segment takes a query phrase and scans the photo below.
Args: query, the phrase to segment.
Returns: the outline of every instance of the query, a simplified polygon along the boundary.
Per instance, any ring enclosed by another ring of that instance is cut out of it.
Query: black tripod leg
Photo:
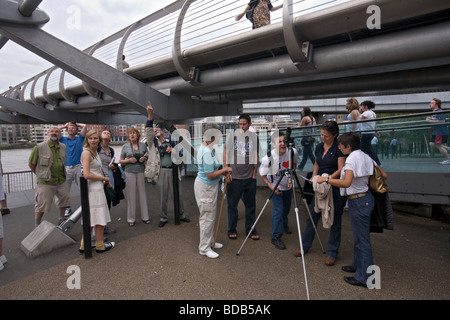
[[[300,185],[298,177],[295,171],[293,171],[294,176],[300,191],[302,199],[302,201],[304,204],[308,213],[309,217],[316,234],[323,253],[325,254],[326,253],[324,249],[319,235],[317,231],[317,229],[312,216],[307,202],[303,192],[300,187]],[[302,256],[303,254],[303,250],[301,250],[302,252]]]
[[[260,218],[267,205],[273,196],[279,185],[284,175],[284,174],[285,173],[281,174],[279,179],[276,184],[269,197],[266,201],[262,209],[254,223],[249,233],[248,233],[236,255],[239,256],[240,252],[245,244],[248,238],[251,234]]]

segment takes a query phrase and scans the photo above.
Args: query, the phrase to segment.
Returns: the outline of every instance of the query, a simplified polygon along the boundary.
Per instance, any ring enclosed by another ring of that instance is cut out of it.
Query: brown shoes
[[[302,254],[300,250],[297,249],[293,251],[295,252],[293,253],[295,257],[302,257]]]
[[[327,257],[325,261],[325,264],[328,266],[333,266],[335,263],[336,259],[329,257]]]

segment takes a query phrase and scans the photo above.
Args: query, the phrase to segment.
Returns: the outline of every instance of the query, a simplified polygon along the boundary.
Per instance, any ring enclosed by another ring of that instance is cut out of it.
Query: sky
[[[50,21],[41,28],[45,31],[70,44],[82,50],[124,28],[158,10],[176,1],[173,0],[60,0],[43,0],[38,8],[50,15]],[[36,75],[52,66],[49,62],[9,40],[0,50],[0,92],[6,91],[10,85],[14,86]]]

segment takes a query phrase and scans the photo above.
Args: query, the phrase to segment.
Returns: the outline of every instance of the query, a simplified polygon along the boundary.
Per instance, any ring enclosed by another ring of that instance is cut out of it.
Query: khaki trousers
[[[217,197],[219,185],[208,185],[201,181],[196,178],[194,185],[194,192],[197,204],[200,212],[199,217],[200,236],[199,251],[205,253],[210,250],[213,244],[214,236],[214,229],[217,212]]]

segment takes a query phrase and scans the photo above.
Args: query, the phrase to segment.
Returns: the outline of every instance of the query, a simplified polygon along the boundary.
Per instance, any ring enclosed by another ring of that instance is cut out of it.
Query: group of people
[[[173,169],[177,167],[172,160],[172,154],[184,152],[161,129],[153,126],[153,109],[150,103],[147,107],[146,143],[140,142],[140,132],[132,127],[128,132],[128,142],[123,145],[118,163],[115,162],[114,150],[108,146],[112,135],[107,131],[87,130],[86,125],[69,122],[62,128],[51,127],[48,134],[49,140],[34,146],[29,159],[29,166],[37,177],[35,216],[36,227],[40,224],[44,212],[49,210],[54,197],[62,220],[70,207],[70,179],[77,182],[73,177],[83,176],[88,182],[91,228],[95,230],[95,242],[96,252],[106,252],[114,247],[114,242],[104,243],[103,238],[105,228],[110,220],[111,202],[107,201],[104,191],[105,186],[114,188],[117,184],[113,180],[126,179],[125,198],[127,202],[127,221],[130,227],[135,226],[138,196],[142,222],[150,223],[144,179],[149,178],[156,182],[160,195],[160,228],[168,222],[167,209],[168,195],[173,192]],[[256,193],[256,179],[258,174],[269,189],[273,201],[271,243],[278,249],[286,249],[281,236],[291,233],[288,224],[288,215],[291,208],[293,178],[287,169],[295,170],[300,156],[283,131],[271,136],[272,149],[263,157],[259,166],[259,141],[256,133],[251,128],[251,117],[243,113],[239,117],[239,128],[227,135],[222,160],[217,157],[215,144],[222,141],[222,133],[218,124],[205,124],[203,130],[203,141],[197,153],[198,173],[194,183],[194,193],[199,212],[200,239],[198,249],[200,254],[212,258],[220,257],[216,250],[222,248],[223,244],[215,242],[214,233],[217,215],[217,197],[221,178],[225,179],[228,213],[227,235],[230,240],[237,240],[238,204],[241,199],[245,206],[245,235],[254,240],[261,239],[255,227]],[[352,129],[340,136],[337,121],[329,120],[320,126],[321,142],[315,146],[312,176],[309,182],[314,185],[315,194],[309,207],[311,215],[307,219],[302,238],[303,247],[294,251],[294,256],[300,257],[310,251],[316,232],[315,227],[320,219],[324,220],[326,210],[329,230],[328,253],[324,264],[333,266],[338,256],[341,239],[341,224],[344,207],[347,202],[354,238],[354,257],[352,265],[341,267],[344,271],[354,273],[354,277],[344,277],[345,281],[353,285],[365,286],[368,278],[367,269],[373,262],[370,234],[370,217],[375,205],[374,197],[369,188],[369,179],[377,165],[386,180],[388,175],[379,165],[379,159],[371,153],[372,127],[364,129],[362,135],[358,134],[355,122],[351,124]],[[375,105],[370,100],[360,104],[361,113],[355,111],[355,98],[347,100],[348,120],[371,119],[376,117],[372,110]],[[317,124],[308,107],[303,112],[303,127]],[[435,130],[433,141],[435,145],[445,143],[448,134]],[[190,222],[184,212],[181,183],[180,184],[180,221]],[[324,197],[318,193],[324,191],[329,193],[325,212],[323,204]],[[63,139],[61,132],[63,128],[67,129],[69,136]],[[432,122],[440,121],[439,117],[433,117],[426,120]],[[432,104],[440,107],[439,100],[434,98]],[[84,252],[84,244],[82,239],[79,251]],[[0,227],[0,260],[1,256],[1,231]],[[121,174],[113,175],[118,169]],[[77,135],[79,126],[82,131]]]
[[[73,181],[78,185],[81,177],[87,179],[90,216],[90,221],[95,241],[96,252],[107,252],[115,246],[114,242],[104,242],[104,234],[117,232],[107,226],[111,219],[110,212],[111,208],[125,198],[127,205],[127,222],[130,227],[134,226],[136,222],[137,201],[139,201],[140,214],[142,221],[146,224],[150,224],[145,182],[145,167],[157,164],[156,173],[151,178],[156,182],[160,195],[160,218],[159,227],[163,227],[168,222],[167,209],[167,204],[169,193],[173,196],[172,179],[172,164],[171,153],[178,149],[170,142],[166,143],[170,138],[165,137],[160,128],[153,128],[153,109],[150,103],[147,108],[148,118],[146,125],[147,144],[142,142],[139,131],[134,128],[129,129],[127,135],[128,142],[123,145],[118,162],[114,153],[114,149],[109,146],[111,139],[111,133],[107,130],[100,132],[94,129],[88,131],[85,124],[70,122],[61,127],[51,127],[48,132],[48,140],[38,144],[31,151],[28,165],[37,178],[35,212],[35,227],[40,226],[44,213],[50,211],[53,199],[59,210],[59,224],[72,214],[70,203],[70,189]],[[180,182],[180,221],[190,222],[184,212]],[[105,187],[114,189],[115,199],[107,199],[105,192]],[[79,252],[84,253],[84,242],[82,238]],[[63,137],[61,133],[63,129],[67,130],[69,136]]]
[[[259,237],[255,229],[255,217],[256,173],[270,190],[273,204],[271,242],[278,250],[287,249],[282,239],[282,234],[291,233],[288,224],[288,215],[290,211],[293,193],[292,185],[294,178],[291,171],[296,169],[299,158],[297,150],[289,145],[290,141],[282,131],[272,135],[272,149],[263,157],[258,170],[258,140],[256,134],[250,130],[251,122],[248,113],[239,116],[239,128],[226,137],[222,164],[217,157],[214,146],[221,138],[220,128],[215,124],[204,125],[204,140],[197,154],[198,173],[194,186],[195,196],[200,214],[199,220],[200,236],[199,253],[210,258],[216,258],[220,255],[214,250],[224,247],[221,243],[214,242],[214,226],[216,222],[217,199],[220,177],[224,175],[228,186],[226,193],[228,204],[228,238],[237,239],[236,223],[238,214],[237,205],[242,198],[245,207],[245,228],[246,236],[258,241]],[[354,260],[352,265],[343,267],[344,271],[353,272],[355,276],[343,278],[350,284],[366,286],[367,274],[367,267],[373,264],[370,236],[370,218],[374,205],[374,197],[369,189],[368,182],[378,164],[371,157],[361,150],[361,137],[352,131],[339,136],[339,125],[334,121],[326,121],[321,127],[321,142],[316,146],[314,168],[310,182],[318,185],[327,184],[332,194],[330,232],[328,243],[328,253],[325,263],[329,266],[334,265],[338,255],[341,239],[341,224],[344,207],[347,200],[354,237]],[[305,251],[295,250],[294,255],[299,257],[310,250],[315,234],[315,226],[323,214],[317,207],[318,197],[314,197],[310,207],[312,222],[309,217],[302,237]],[[388,175],[380,168],[386,180]]]

